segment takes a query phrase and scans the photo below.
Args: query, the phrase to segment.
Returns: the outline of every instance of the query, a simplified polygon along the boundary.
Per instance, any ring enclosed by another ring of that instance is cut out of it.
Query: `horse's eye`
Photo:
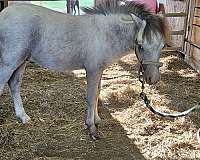
[[[142,45],[138,45],[138,49],[141,50],[143,50],[143,46]]]

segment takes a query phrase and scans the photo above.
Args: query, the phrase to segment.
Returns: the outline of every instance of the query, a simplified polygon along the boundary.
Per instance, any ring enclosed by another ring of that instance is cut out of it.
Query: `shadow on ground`
[[[199,93],[200,89],[200,75],[195,72],[189,65],[185,63],[183,59],[176,57],[169,62],[167,68],[169,72],[163,72],[162,75],[162,82],[167,85],[164,87],[160,85],[159,85],[158,89],[159,89],[160,94],[165,94],[167,98],[171,100],[172,104],[172,105],[171,109],[175,110],[182,111],[194,106],[195,105],[199,102],[200,102],[200,97]],[[196,125],[197,129],[200,128],[200,112],[196,110],[196,112],[190,115],[190,119],[194,122],[192,123]]]
[[[86,108],[86,86],[84,78],[78,78],[71,73],[65,74],[49,71],[38,66],[32,65],[26,70],[21,89],[21,93],[24,103],[24,107],[27,113],[32,119],[31,123],[25,125],[21,124],[14,114],[13,106],[11,102],[10,95],[7,87],[5,88],[5,92],[0,99],[1,103],[0,108],[0,159],[35,159],[48,159],[52,160],[67,159],[84,159],[88,160],[93,159],[102,160],[110,159],[129,160],[133,159],[140,160],[145,159],[142,154],[134,143],[134,139],[128,139],[126,132],[117,120],[113,119],[107,107],[100,106],[100,114],[103,119],[103,121],[99,128],[100,133],[102,138],[97,141],[91,141],[85,128],[84,123]],[[118,103],[118,99],[111,98],[110,101],[111,106]],[[134,100],[130,100],[129,103],[134,103]],[[122,101],[120,106],[124,106]],[[132,95],[135,93],[128,93]]]
[[[185,110],[196,105],[199,101],[200,103],[200,97],[199,93],[200,89],[200,75],[192,69],[189,65],[184,62],[183,57],[182,57],[175,53],[166,53],[162,55],[161,60],[164,59],[164,63],[168,65],[164,68],[161,68],[161,82],[156,85],[155,87],[158,92],[158,94],[165,96],[170,102],[169,109],[180,112]],[[127,64],[126,62],[120,60],[119,64],[124,70],[130,72],[135,78],[137,74],[137,70],[138,66],[136,65]],[[200,128],[200,112],[198,111],[189,115],[191,120],[196,125],[197,129]]]

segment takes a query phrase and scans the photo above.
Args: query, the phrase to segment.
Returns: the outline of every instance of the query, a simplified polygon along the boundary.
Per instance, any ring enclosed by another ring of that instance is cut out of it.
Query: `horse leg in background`
[[[76,13],[75,2],[73,6],[74,14],[72,15],[76,15]],[[73,12],[72,11],[72,13],[73,13]]]
[[[98,110],[96,109],[97,105],[99,92],[99,83],[101,79],[102,73],[103,72],[99,70],[97,71],[92,71],[90,72],[86,71],[87,79],[87,100],[88,106],[87,113],[86,124],[88,128],[89,132],[91,138],[95,140],[98,138],[97,132],[95,124],[95,112]]]
[[[71,0],[70,3],[70,8],[71,10],[70,12],[73,16],[74,8],[74,0]]]
[[[70,10],[70,14],[74,15],[73,14],[73,7],[72,5],[70,9],[72,10]]]
[[[24,123],[24,124],[30,121],[30,117],[26,114],[24,109],[23,107],[22,100],[20,94],[20,84],[26,65],[27,62],[26,61],[22,63],[13,73],[11,77],[8,82],[10,89],[12,97],[14,104],[16,116],[21,119],[22,123]]]
[[[71,0],[71,7],[72,15],[76,15],[76,10],[75,6],[76,4],[75,0]]]
[[[79,0],[76,1],[78,11],[78,15],[80,15],[80,11]]]

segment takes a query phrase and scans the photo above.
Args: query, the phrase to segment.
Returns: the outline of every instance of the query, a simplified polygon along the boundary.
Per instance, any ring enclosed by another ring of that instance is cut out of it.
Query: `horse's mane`
[[[127,15],[133,14],[140,18],[141,19],[146,21],[146,26],[144,32],[144,36],[148,38],[148,40],[151,36],[151,34],[152,32],[161,34],[166,41],[168,36],[168,31],[169,31],[164,19],[164,18],[161,17],[157,15],[151,13],[151,11],[146,8],[145,5],[136,3],[134,2],[127,3],[124,5],[118,6],[115,2],[111,0],[108,0],[104,3],[102,3],[95,7],[89,8],[90,7],[82,8],[85,13],[87,14],[94,15],[98,14],[101,15],[105,15],[105,16],[113,14],[129,14]]]

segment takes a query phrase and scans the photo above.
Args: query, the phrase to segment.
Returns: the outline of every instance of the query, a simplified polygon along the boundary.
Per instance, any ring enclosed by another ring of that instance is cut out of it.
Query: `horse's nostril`
[[[149,77],[149,81],[151,84],[151,77]]]

